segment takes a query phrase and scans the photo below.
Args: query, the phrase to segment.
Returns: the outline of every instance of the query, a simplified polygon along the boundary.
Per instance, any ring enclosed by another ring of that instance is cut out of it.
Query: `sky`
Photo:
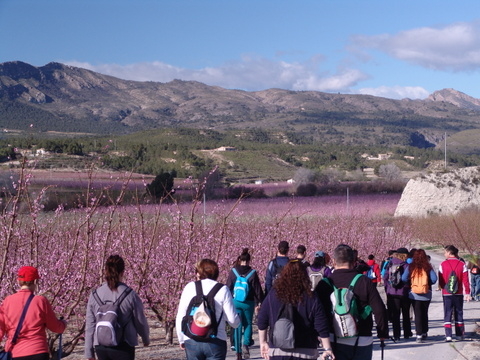
[[[348,94],[367,94],[397,99],[422,99],[437,90],[451,88],[480,99],[480,1],[420,0],[180,0],[0,0],[0,62],[21,61],[37,66],[58,62],[87,69],[128,80],[166,82],[176,79],[196,81],[225,88],[252,91],[279,88],[300,91],[308,90]]]

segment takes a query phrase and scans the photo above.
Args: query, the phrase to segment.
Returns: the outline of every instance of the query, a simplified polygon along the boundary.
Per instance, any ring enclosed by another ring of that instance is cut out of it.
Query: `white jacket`
[[[230,291],[226,286],[223,286],[217,293],[214,298],[215,302],[215,309],[217,322],[222,315],[222,317],[217,330],[217,338],[227,341],[227,336],[225,326],[226,321],[234,328],[238,327],[241,321],[236,311]],[[176,330],[179,342],[181,344],[189,338],[182,333],[182,320],[186,313],[189,304],[192,298],[196,295],[195,282],[190,282],[185,287],[181,295],[180,301],[176,318]],[[201,282],[204,295],[208,294],[217,282],[210,279],[203,279]]]

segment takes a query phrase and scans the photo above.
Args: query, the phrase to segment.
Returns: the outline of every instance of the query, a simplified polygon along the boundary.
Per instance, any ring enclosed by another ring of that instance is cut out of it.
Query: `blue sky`
[[[129,80],[167,82],[174,79],[195,80],[211,85],[252,91],[276,88],[374,95],[392,98],[424,98],[436,90],[452,88],[480,99],[479,75],[480,69],[480,0],[446,1],[406,0],[402,1],[350,0],[75,0],[0,0],[0,62],[20,60],[39,67],[53,61],[72,65]]]

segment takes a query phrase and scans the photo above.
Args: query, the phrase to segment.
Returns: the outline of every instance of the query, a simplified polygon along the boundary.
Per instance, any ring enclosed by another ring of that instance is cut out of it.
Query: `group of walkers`
[[[239,256],[228,276],[226,285],[213,296],[212,304],[215,308],[215,320],[219,326],[209,321],[207,326],[219,328],[205,337],[199,337],[190,329],[197,328],[194,318],[198,307],[192,306],[200,284],[205,298],[209,298],[209,292],[217,284],[218,264],[205,258],[196,265],[197,281],[187,284],[181,296],[176,321],[177,334],[181,348],[185,349],[187,360],[200,359],[225,359],[227,355],[228,332],[227,323],[231,329],[231,348],[236,351],[238,359],[248,359],[253,342],[252,333],[253,317],[257,314],[258,335],[261,355],[263,359],[278,360],[316,359],[359,360],[371,359],[373,355],[373,328],[375,323],[377,337],[383,343],[389,337],[389,321],[392,325],[393,341],[401,341],[402,329],[404,339],[415,338],[416,342],[421,343],[428,339],[428,312],[434,284],[438,283],[443,296],[445,341],[463,340],[465,333],[463,315],[463,302],[470,299],[470,283],[466,264],[458,255],[458,249],[451,245],[445,247],[445,260],[441,263],[437,272],[430,262],[430,258],[423,249],[411,249],[401,248],[391,251],[388,258],[379,266],[371,254],[366,262],[358,258],[358,251],[343,243],[334,249],[331,257],[323,251],[316,251],[311,265],[306,258],[306,248],[302,245],[298,246],[295,258],[289,258],[289,242],[281,241],[278,245],[276,257],[267,264],[265,276],[265,292],[261,287],[258,274],[250,265],[251,256],[246,248]],[[377,288],[382,283],[385,287],[386,306]],[[411,308],[414,314],[414,330],[411,321]],[[186,326],[190,318],[190,326]]]
[[[392,325],[393,341],[400,341],[402,332],[405,340],[414,337],[409,312],[413,306],[416,341],[421,343],[428,338],[428,311],[432,296],[433,286],[437,281],[443,296],[445,341],[463,340],[465,333],[462,302],[470,300],[470,285],[467,265],[458,255],[458,249],[452,245],[445,247],[445,259],[436,272],[424,250],[400,248],[389,253],[389,257],[379,266],[371,255],[366,262],[360,260],[356,251],[346,244],[337,245],[331,256],[320,250],[316,251],[311,265],[306,259],[306,248],[298,245],[296,258],[288,258],[289,244],[282,240],[278,245],[276,257],[267,264],[264,290],[257,271],[250,266],[251,256],[248,249],[243,249],[227,277],[226,286],[218,282],[219,268],[215,260],[203,259],[195,265],[196,280],[187,284],[181,294],[176,320],[176,328],[180,347],[185,351],[187,360],[226,359],[229,329],[232,350],[236,351],[238,359],[248,359],[253,341],[253,318],[256,313],[261,356],[266,359],[277,360],[317,359],[321,348],[321,359],[354,360],[372,359],[373,350],[373,327],[375,321],[377,338],[382,342],[389,338],[389,320]],[[87,303],[85,333],[85,358],[91,360],[134,360],[139,335],[145,347],[150,344],[149,329],[142,302],[136,293],[123,282],[125,263],[119,255],[113,255],[107,258],[104,269],[104,283],[92,291]],[[34,296],[40,277],[36,267],[24,266],[18,270],[19,291],[5,298],[0,308],[0,338],[7,338],[4,348],[14,360],[48,360],[50,355],[45,330],[61,334],[68,324],[61,318],[57,318],[50,303],[44,296]],[[474,300],[479,300],[478,268],[478,264],[470,267]],[[385,285],[386,307],[376,287],[381,283]]]

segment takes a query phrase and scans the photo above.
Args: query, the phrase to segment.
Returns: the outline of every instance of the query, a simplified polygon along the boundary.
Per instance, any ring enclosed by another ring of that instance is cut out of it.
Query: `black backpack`
[[[116,346],[121,343],[123,336],[123,330],[124,326],[121,325],[118,319],[120,313],[119,311],[120,305],[128,294],[133,290],[128,286],[117,299],[115,302],[109,301],[103,302],[100,298],[95,289],[92,294],[98,304],[99,308],[95,316],[96,323],[95,330],[99,345],[108,346]]]
[[[448,261],[451,271],[449,275],[448,280],[445,286],[445,289],[447,293],[451,294],[455,294],[458,292],[459,284],[458,275],[457,277],[456,269],[458,265],[458,262],[455,267],[452,267],[451,263]]]
[[[224,285],[220,283],[215,284],[215,285],[207,295],[204,296],[201,282],[200,280],[195,282],[196,294],[191,300],[187,308],[186,314],[182,320],[182,332],[190,339],[201,342],[208,342],[217,337],[218,325],[223,315],[223,311],[218,322],[216,318],[214,298],[216,294]],[[200,312],[202,313],[202,321],[207,319],[209,324],[206,326],[202,326],[206,324],[199,324],[196,320]]]

